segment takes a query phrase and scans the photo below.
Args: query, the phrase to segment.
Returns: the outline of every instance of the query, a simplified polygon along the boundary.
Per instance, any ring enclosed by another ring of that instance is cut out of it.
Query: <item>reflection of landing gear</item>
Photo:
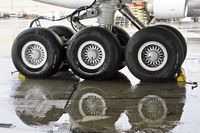
[[[130,123],[133,125],[133,132],[141,131],[142,132],[154,131],[157,132],[169,132],[177,126],[177,122],[179,122],[180,121],[185,103],[184,104],[183,99],[185,99],[186,88],[183,86],[177,86],[176,82],[171,82],[167,83],[141,83],[135,86],[134,91],[132,94],[134,98],[134,100],[133,101],[128,103],[128,107],[127,107],[129,118]]]
[[[106,108],[106,103],[102,96],[99,95],[95,93],[89,93],[85,94],[80,98],[78,106],[79,107],[79,111],[82,116],[82,117],[91,116],[101,116],[105,115],[105,113],[107,106]]]
[[[130,87],[130,83],[124,75],[118,74],[117,77],[119,78],[114,79],[111,81],[94,81],[86,80],[80,83],[77,87],[76,91],[73,96],[71,100],[72,102],[68,105],[68,110],[71,120],[74,124],[72,124],[71,130],[74,132],[110,132],[116,132],[115,128],[114,126],[120,115],[123,112],[126,100],[122,98],[127,97],[128,93],[129,92],[125,93],[123,92]]]
[[[65,111],[65,107],[68,100],[70,96],[70,92],[74,89],[74,82],[78,82],[78,79],[71,76],[70,77],[71,73],[68,72],[64,73],[60,73],[56,75],[57,79],[45,80],[30,80],[28,79],[16,86],[16,85],[12,86],[14,87],[12,91],[11,97],[13,98],[13,105],[15,108],[16,113],[19,118],[22,121],[27,125],[32,127],[33,126],[36,128],[41,126],[43,127],[48,125],[50,128],[50,123],[53,123],[59,119]],[[63,80],[63,75],[68,75],[69,77],[64,79]],[[53,82],[53,84],[49,85],[50,82]],[[68,78],[71,77],[70,79]]]
[[[164,100],[158,96],[154,95],[149,95],[151,96],[147,96],[140,100],[139,104],[138,105],[138,110],[140,117],[144,120],[142,121],[149,122],[159,122],[165,119],[167,115],[167,108],[166,104]]]

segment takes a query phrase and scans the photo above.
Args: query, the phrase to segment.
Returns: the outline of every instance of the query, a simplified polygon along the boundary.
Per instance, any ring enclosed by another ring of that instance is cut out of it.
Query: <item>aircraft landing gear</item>
[[[35,28],[29,29],[21,33],[14,42],[12,50],[12,57],[14,64],[20,73],[29,78],[48,78],[57,72],[60,68],[65,60],[67,60],[67,65],[63,66],[68,69],[68,64],[75,74],[84,79],[96,79],[100,80],[107,79],[114,75],[119,69],[125,67],[121,64],[124,60],[123,53],[125,56],[125,60],[128,67],[132,74],[143,81],[158,81],[173,78],[180,68],[185,59],[187,52],[187,46],[182,34],[172,27],[168,26],[160,25],[146,28],[140,30],[130,39],[127,33],[119,28],[114,26],[112,32],[102,27],[89,27],[80,31],[73,36],[73,33],[70,29],[57,26],[46,29],[44,28]],[[68,42],[67,51],[65,51],[63,43],[66,39]],[[125,54],[124,50],[125,46],[126,47]]]
[[[13,45],[12,52],[12,59],[18,71],[27,77],[32,78],[48,78],[57,72],[61,67],[65,69],[71,68],[74,73],[78,76],[85,79],[93,79],[102,80],[110,78],[119,70],[123,68],[126,64],[133,75],[144,81],[159,81],[173,78],[179,70],[186,57],[187,51],[187,46],[184,38],[179,31],[172,27],[163,25],[159,25],[146,28],[132,13],[128,6],[120,0],[108,0],[104,1],[95,1],[89,6],[84,6],[77,9],[71,14],[56,20],[54,19],[50,21],[59,21],[64,19],[68,19],[72,27],[77,33],[74,34],[69,28],[61,26],[54,26],[47,29],[43,28],[32,28],[33,24],[40,26],[40,19],[50,20],[48,18],[40,17],[32,21],[30,25],[30,29],[23,32],[18,36]],[[139,31],[131,37],[122,29],[113,25],[114,21],[114,17],[117,10],[129,20]],[[97,17],[98,27],[89,27],[81,23],[81,20]]]

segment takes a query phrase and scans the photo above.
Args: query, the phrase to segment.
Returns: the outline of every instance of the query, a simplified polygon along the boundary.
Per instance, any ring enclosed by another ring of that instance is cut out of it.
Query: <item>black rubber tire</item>
[[[177,41],[181,42],[177,44],[176,44],[179,48],[181,51],[179,55],[181,58],[179,62],[178,67],[179,69],[181,67],[185,59],[187,51],[186,52],[187,47],[186,42],[183,41],[185,40],[181,33],[174,28],[170,26],[164,25],[158,25],[158,27],[160,27],[165,28],[165,29],[170,31],[175,37],[176,35]],[[183,39],[180,39],[181,38]],[[180,72],[180,69],[179,70]]]
[[[50,77],[56,73],[58,71],[63,59],[62,60],[63,54],[63,52],[60,40],[58,36],[56,35],[51,31],[45,28],[33,28],[31,29],[25,30],[25,31],[18,35],[18,36],[15,40],[12,47],[12,60],[17,70],[25,76],[29,78],[38,79],[45,79]],[[45,64],[39,68],[35,69],[28,67],[23,61],[21,56],[21,52],[24,45],[30,41],[37,41],[41,43],[46,49],[47,53],[47,60]]]
[[[127,65],[132,74],[142,81],[160,81],[172,79],[175,75],[179,69],[179,65],[182,61],[182,57],[181,56],[183,51],[180,48],[180,42],[174,34],[170,31],[165,28],[159,27],[154,27],[156,26],[152,27],[148,27],[139,31],[131,37],[127,46],[126,50],[126,54],[125,56]],[[161,43],[165,48],[168,54],[168,59],[165,65],[160,69],[156,71],[153,71],[147,70],[141,66],[138,60],[138,54],[140,47],[144,44],[150,41],[155,41]]]
[[[73,30],[69,28],[64,26],[56,25],[57,26],[52,26],[48,28],[50,30],[56,33],[61,39],[63,43],[63,53],[64,53],[63,62],[60,68],[60,71],[67,71],[69,68],[67,61],[66,54],[66,50],[64,46],[65,46],[64,44],[66,44],[68,40],[72,39],[71,38],[74,34]]]
[[[85,79],[93,79],[102,80],[107,79],[113,76],[118,70],[119,65],[121,64],[122,56],[122,48],[121,48],[119,40],[115,37],[113,33],[112,33],[106,29],[101,27],[89,27],[80,31],[71,39],[71,43],[69,45],[67,49],[67,57],[69,65],[73,72],[78,76]],[[97,42],[104,48],[105,52],[105,60],[103,64],[98,68],[93,70],[89,69],[86,68],[82,66],[78,59],[78,55],[77,55],[79,47],[85,42],[87,42],[88,41],[93,41]]]
[[[113,26],[112,29],[112,33],[114,33],[116,37],[117,37],[120,42],[121,46],[125,46],[126,47],[128,42],[130,38],[129,34],[123,29],[121,27]]]
[[[124,56],[125,52],[125,49],[127,45],[130,38],[129,34],[123,29],[119,27],[115,26],[113,26],[112,29],[112,33],[114,33],[114,34],[118,39],[119,40],[123,50],[122,59],[122,63],[119,67],[119,70],[123,69],[126,65],[125,64],[125,54]]]
[[[175,34],[177,36],[181,43],[183,50],[183,59],[182,63],[183,63],[187,55],[187,44],[185,39],[183,35],[175,28],[171,26],[165,25],[157,25],[155,26],[160,26],[165,28],[169,30]]]

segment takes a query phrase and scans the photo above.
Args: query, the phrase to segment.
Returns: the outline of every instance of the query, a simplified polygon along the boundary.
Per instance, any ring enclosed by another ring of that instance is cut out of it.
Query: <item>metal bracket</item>
[[[72,19],[72,21],[76,29],[77,28],[79,30],[84,29],[82,28],[88,27],[84,25],[79,21],[85,19],[93,18],[97,16],[98,16],[99,13],[98,13],[97,9],[93,8],[92,8],[88,10],[86,10],[86,12],[81,15],[78,16],[74,16]]]

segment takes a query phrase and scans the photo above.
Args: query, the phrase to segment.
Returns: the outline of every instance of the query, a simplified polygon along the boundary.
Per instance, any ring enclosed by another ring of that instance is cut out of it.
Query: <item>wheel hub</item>
[[[39,42],[35,41],[31,41],[27,43],[23,46],[21,53],[21,55],[22,59],[26,66],[30,67],[31,68],[35,69],[39,68],[44,65],[47,59],[47,53],[46,48]]]
[[[87,55],[90,61],[91,60],[96,60],[97,59],[99,55],[98,56],[98,51],[94,50],[90,50]]]
[[[32,55],[30,55],[34,58],[32,59],[38,60],[41,56],[41,55],[40,51],[36,50],[33,50]]]
[[[92,41],[88,41],[84,43],[83,43],[80,47],[78,51],[78,59],[81,65],[86,68],[92,70],[97,69],[102,66],[105,60],[105,51],[103,47],[98,42]]]
[[[152,61],[156,61],[159,57],[159,53],[155,51],[150,51],[147,56],[148,59]]]
[[[161,43],[153,41],[149,42],[148,42],[142,45],[138,52],[138,60],[141,66],[145,69],[149,71],[157,71],[163,68],[167,62],[168,56],[167,50],[166,49]]]

